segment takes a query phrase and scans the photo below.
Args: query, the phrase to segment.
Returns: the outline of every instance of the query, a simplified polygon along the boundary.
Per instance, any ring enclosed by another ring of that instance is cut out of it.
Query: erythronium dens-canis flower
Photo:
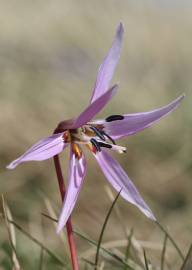
[[[116,144],[116,140],[126,136],[132,135],[150,126],[155,123],[161,118],[168,114],[178,107],[184,96],[184,94],[167,105],[158,109],[152,111],[139,113],[121,115],[115,114],[108,117],[102,120],[92,120],[104,107],[111,99],[117,91],[118,86],[116,85],[109,87],[113,74],[119,59],[121,49],[124,30],[121,22],[117,29],[115,37],[112,46],[99,69],[90,103],[88,106],[78,117],[60,122],[55,130],[54,134],[41,140],[34,145],[20,157],[9,164],[6,168],[13,169],[21,163],[34,160],[38,161],[48,159],[60,153],[68,146],[70,146],[70,159],[68,185],[64,199],[63,205],[58,223],[57,232],[60,232],[65,225],[74,207],[81,189],[86,172],[87,164],[82,148],[86,146],[94,156],[106,178],[117,192],[121,191],[121,196],[126,200],[136,206],[150,219],[156,220],[152,212],[139,193],[136,188],[118,162],[113,159],[109,153],[111,150],[120,153],[126,153],[126,148]]]

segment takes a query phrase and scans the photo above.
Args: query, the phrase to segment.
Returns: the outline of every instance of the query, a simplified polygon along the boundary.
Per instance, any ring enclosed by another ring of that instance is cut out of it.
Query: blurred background
[[[191,110],[192,38],[192,1],[149,0],[139,1],[128,0],[82,1],[75,0],[35,1],[19,1],[0,1],[0,124],[1,128],[0,153],[0,193],[4,194],[15,220],[29,232],[63,257],[65,250],[60,237],[56,235],[52,222],[40,214],[47,212],[46,202],[51,204],[58,216],[61,203],[52,159],[50,161],[25,163],[13,171],[7,171],[4,167],[41,138],[50,135],[59,121],[70,118],[80,113],[89,101],[98,68],[111,45],[117,25],[122,21],[125,29],[125,35],[121,57],[113,82],[120,82],[119,92],[107,107],[97,117],[105,117],[111,114],[116,114],[147,111],[167,104],[181,94],[186,92],[186,98],[178,109],[151,128],[121,141],[121,145],[125,145],[128,150],[126,155],[115,155],[162,224],[169,228],[171,234],[186,254],[191,243],[192,221],[192,197],[191,128],[192,115]],[[95,163],[91,155],[87,154],[89,165],[87,177],[72,218],[74,226],[97,241],[107,211],[111,205],[111,201],[106,190],[107,182]],[[163,235],[158,228],[135,208],[120,198],[117,203],[124,219],[119,218],[113,213],[105,233],[105,241],[127,239],[123,227],[134,228],[134,235],[139,240],[153,243],[161,249],[163,241]],[[18,252],[25,269],[36,269],[36,263],[39,259],[40,249],[19,233],[17,237]],[[1,219],[0,232],[0,261],[3,267],[7,255],[5,251],[8,238],[4,224]],[[170,247],[168,261],[177,269],[181,262]],[[67,177],[69,151],[62,153],[62,164],[64,173]],[[79,253],[86,252],[90,245],[76,237]],[[150,249],[148,253],[150,259],[158,264],[158,252]]]

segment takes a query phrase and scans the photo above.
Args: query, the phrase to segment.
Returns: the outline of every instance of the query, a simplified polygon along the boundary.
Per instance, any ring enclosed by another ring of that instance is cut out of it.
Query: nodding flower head
[[[110,83],[115,69],[119,59],[124,31],[121,22],[117,29],[115,37],[112,46],[100,67],[98,73],[92,95],[88,106],[78,117],[60,122],[52,135],[41,140],[33,146],[21,156],[9,164],[6,168],[13,169],[21,163],[33,160],[45,160],[55,156],[62,152],[68,146],[70,146],[69,178],[67,190],[64,199],[63,205],[59,219],[57,231],[60,232],[65,225],[74,207],[86,173],[87,164],[82,148],[87,147],[92,153],[104,174],[109,182],[117,192],[121,191],[121,195],[124,199],[138,207],[148,218],[155,220],[155,216],[140,195],[136,188],[120,165],[110,156],[110,151],[114,151],[120,153],[126,153],[126,147],[116,144],[116,140],[139,132],[155,123],[160,119],[171,112],[178,107],[184,96],[184,94],[167,105],[163,107],[147,112],[143,112],[131,114],[114,114],[104,119],[98,120],[92,120],[104,107],[111,99],[117,91],[117,85],[110,87]]]

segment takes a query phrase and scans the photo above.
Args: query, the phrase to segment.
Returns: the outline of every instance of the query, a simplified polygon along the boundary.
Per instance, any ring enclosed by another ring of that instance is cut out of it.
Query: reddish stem
[[[79,270],[79,267],[77,254],[75,242],[73,232],[72,225],[70,217],[69,218],[66,224],[67,234],[70,251],[73,270]],[[54,155],[54,163],[56,171],[59,187],[62,200],[63,203],[65,192],[65,186],[61,168],[60,164],[59,157],[57,154],[55,157]]]

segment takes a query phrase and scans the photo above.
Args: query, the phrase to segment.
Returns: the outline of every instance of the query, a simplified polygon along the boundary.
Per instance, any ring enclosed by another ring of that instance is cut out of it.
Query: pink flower
[[[86,172],[86,161],[82,148],[86,147],[91,151],[107,179],[117,192],[121,191],[121,195],[124,199],[138,207],[148,218],[155,220],[155,216],[142,198],[136,188],[120,165],[111,156],[109,152],[114,151],[121,153],[126,153],[126,148],[115,143],[114,141],[123,137],[132,135],[150,126],[169,113],[176,109],[184,97],[184,94],[173,101],[166,106],[152,111],[132,114],[118,115],[112,115],[102,120],[92,120],[104,107],[111,99],[117,91],[117,84],[109,89],[110,82],[119,59],[124,31],[121,23],[117,29],[115,37],[111,48],[99,69],[93,93],[88,107],[76,118],[60,122],[53,135],[43,139],[34,145],[26,152],[7,166],[11,170],[21,163],[28,161],[35,160],[39,161],[48,159],[62,152],[68,146],[70,146],[70,161],[69,168],[68,185],[57,228],[58,233],[64,227],[74,207],[81,189]]]

